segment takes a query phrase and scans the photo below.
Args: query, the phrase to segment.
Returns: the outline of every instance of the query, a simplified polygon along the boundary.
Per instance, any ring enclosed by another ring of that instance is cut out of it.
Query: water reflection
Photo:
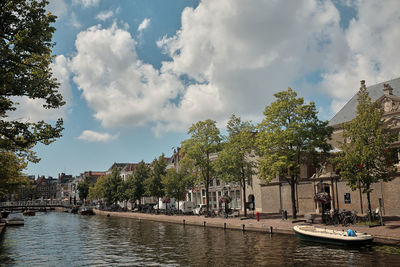
[[[348,265],[356,266],[375,265],[396,265],[400,259],[399,254],[387,254],[377,246],[369,246],[358,249],[341,247],[323,246],[310,243],[299,242],[293,235],[275,235],[208,228],[161,223],[122,218],[95,216],[90,217],[61,213],[39,213],[33,217],[26,217],[25,227],[8,228],[0,246],[0,263],[7,265],[24,266],[28,265],[37,266],[192,266],[240,266],[321,265],[339,266]]]

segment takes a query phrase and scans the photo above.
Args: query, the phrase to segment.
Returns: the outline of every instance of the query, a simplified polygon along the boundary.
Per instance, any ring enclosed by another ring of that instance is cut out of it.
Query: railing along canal
[[[9,208],[28,207],[64,207],[72,205],[67,201],[53,200],[35,200],[33,201],[16,201],[0,202],[0,208]]]

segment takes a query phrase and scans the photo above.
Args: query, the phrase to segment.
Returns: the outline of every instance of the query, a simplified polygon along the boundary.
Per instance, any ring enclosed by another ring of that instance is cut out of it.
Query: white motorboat
[[[23,213],[10,213],[5,219],[6,224],[9,225],[24,225],[24,218],[22,214]]]
[[[296,233],[297,237],[302,240],[318,242],[325,243],[337,244],[356,245],[364,244],[372,242],[373,238],[370,234],[362,233],[356,233],[351,230],[349,231],[355,233],[355,235],[349,235],[348,231],[340,230],[336,230],[321,228],[305,225],[297,225],[292,228]]]

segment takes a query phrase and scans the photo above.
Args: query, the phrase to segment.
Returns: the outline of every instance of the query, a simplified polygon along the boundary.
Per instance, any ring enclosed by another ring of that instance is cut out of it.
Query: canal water
[[[292,235],[286,235],[246,232],[163,223],[154,222],[125,218],[94,216],[90,217],[57,212],[38,213],[33,217],[25,217],[25,225],[20,227],[8,227],[0,243],[0,266],[7,266],[283,266],[381,266],[400,266],[400,247],[371,245],[359,248],[347,248],[335,246],[328,246],[302,242]]]

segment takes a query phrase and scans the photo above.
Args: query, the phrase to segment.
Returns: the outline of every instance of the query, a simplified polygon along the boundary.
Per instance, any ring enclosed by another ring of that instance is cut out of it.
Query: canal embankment
[[[275,233],[284,234],[290,234],[294,235],[293,226],[305,223],[303,222],[294,222],[291,220],[283,220],[274,216],[270,217],[266,216],[258,221],[252,218],[231,218],[211,217],[187,215],[174,215],[152,214],[133,212],[112,212],[108,211],[94,210],[96,215],[124,217],[142,220],[147,220],[185,225],[191,225],[203,227],[212,227],[230,230],[254,231],[271,234]],[[392,217],[385,220],[385,225],[371,228],[367,226],[350,226],[346,227],[340,226],[328,226],[318,223],[318,221],[312,225],[328,229],[347,230],[349,227],[357,232],[368,233],[374,236],[374,242],[384,244],[400,245],[400,217]]]

